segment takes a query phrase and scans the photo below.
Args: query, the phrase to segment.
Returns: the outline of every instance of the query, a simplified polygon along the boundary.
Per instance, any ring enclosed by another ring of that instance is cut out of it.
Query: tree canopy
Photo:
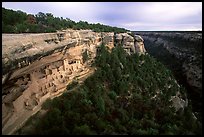
[[[70,28],[73,29],[90,29],[96,32],[113,32],[117,33],[122,32],[124,32],[129,31],[123,28],[113,27],[106,25],[101,24],[99,23],[95,24],[91,24],[86,21],[82,21],[76,22],[68,18],[64,19],[63,17],[56,17],[51,13],[46,13],[38,12],[36,15],[28,14],[19,10],[17,11],[12,10],[2,7],[2,32],[5,33],[34,33],[55,32],[58,30]]]
[[[117,46],[111,50],[113,51],[108,53],[107,46],[101,45],[98,51],[96,59],[93,66],[97,67],[96,73],[86,79],[82,85],[78,85],[73,91],[69,92],[69,88],[67,88],[68,91],[61,96],[47,102],[46,103],[47,114],[38,120],[35,118],[34,128],[32,128],[32,132],[19,131],[20,134],[78,134],[82,135],[109,134],[119,134],[142,135],[174,135],[197,134],[202,134],[202,124],[194,119],[192,114],[191,105],[183,110],[176,112],[170,100],[171,96],[174,96],[178,92],[185,93],[185,89],[177,84],[172,74],[165,66],[149,55],[139,55],[136,53],[132,55],[128,55],[121,46]],[[72,83],[68,87],[72,87],[77,85]],[[186,95],[182,94],[181,98]],[[156,99],[152,97],[156,95]]]

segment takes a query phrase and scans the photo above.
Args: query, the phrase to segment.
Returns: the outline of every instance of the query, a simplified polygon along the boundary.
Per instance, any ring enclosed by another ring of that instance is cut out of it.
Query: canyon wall
[[[193,106],[193,110],[196,111],[201,111],[202,105],[202,33],[200,32],[135,32],[135,34],[139,34],[144,40],[145,47],[148,53],[156,58],[163,63],[169,67],[181,85],[182,84],[188,90],[189,98],[190,96]]]
[[[184,33],[186,32],[180,33],[169,32],[167,33],[157,33],[151,32],[153,33],[140,33],[144,39],[145,39],[150,42],[156,44],[152,44],[152,46],[159,45],[166,49],[169,53],[182,62],[181,65],[183,73],[187,80],[188,84],[196,90],[200,92],[202,91],[202,33]]]
[[[56,33],[28,34],[2,34],[2,40],[2,67],[3,71],[2,82],[2,130],[3,134],[10,134],[26,121],[25,117],[28,117],[38,110],[43,102],[48,98],[51,98],[62,94],[68,84],[72,81],[89,74],[92,68],[90,66],[96,56],[97,48],[103,43],[111,50],[118,41],[115,41],[115,33],[97,33],[90,30],[75,30],[67,29],[69,30],[60,31]],[[133,37],[126,33],[121,34],[116,34],[116,37],[129,54],[137,52],[142,54],[145,53],[143,41],[140,36]],[[84,52],[89,58],[86,62],[83,58]],[[122,39],[118,38],[120,35]]]
[[[142,37],[138,35],[132,36],[127,33],[119,33],[119,34],[100,32],[102,33],[97,33],[90,30],[75,30],[67,29],[69,30],[60,31],[56,33],[30,34],[2,34],[2,47],[3,51],[2,58],[2,67],[3,71],[2,82],[2,134],[11,134],[22,126],[30,116],[34,115],[39,110],[46,99],[56,97],[67,91],[65,90],[68,84],[75,80],[77,81],[88,76],[94,72],[95,68],[91,67],[91,65],[95,58],[97,53],[97,49],[102,43],[110,50],[116,46],[122,46],[129,55],[134,54],[132,53],[146,54],[146,51],[144,47],[144,41]],[[188,105],[188,101],[186,97],[182,98],[179,92],[177,92],[176,96],[172,96],[173,105],[177,110],[182,109]],[[88,56],[87,60],[84,59],[84,54]]]

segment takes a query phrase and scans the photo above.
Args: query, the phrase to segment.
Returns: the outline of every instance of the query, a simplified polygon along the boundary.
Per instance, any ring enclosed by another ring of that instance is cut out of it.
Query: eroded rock
[[[10,134],[14,131],[9,130],[9,127],[13,125],[16,121],[20,121],[21,116],[30,112],[37,110],[42,103],[47,99],[57,96],[62,93],[68,84],[70,82],[77,77],[82,77],[89,73],[89,62],[95,58],[97,49],[101,44],[103,42],[111,50],[114,46],[114,33],[97,33],[90,30],[73,30],[69,29],[54,33],[28,34],[2,34],[2,56],[4,75],[2,78],[3,90],[4,95],[2,99],[2,103],[3,109],[2,113],[3,126],[2,130],[3,134]],[[130,34],[122,33],[123,43],[123,47],[126,49],[131,49],[134,53],[136,52],[135,47],[139,46],[134,44],[134,39]],[[86,51],[90,57],[87,62],[83,62],[83,58],[82,54]]]
[[[144,45],[143,41],[145,41],[140,37],[142,36],[136,35],[134,37],[127,33],[118,33],[120,34],[116,34],[115,37],[117,45],[119,45],[123,46],[123,47],[126,51],[128,54],[137,53],[144,54],[146,51],[144,47]]]

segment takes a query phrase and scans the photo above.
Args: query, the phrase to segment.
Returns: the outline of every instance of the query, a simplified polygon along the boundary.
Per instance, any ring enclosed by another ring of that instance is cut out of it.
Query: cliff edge
[[[72,81],[91,74],[93,69],[89,66],[96,56],[97,49],[102,43],[111,50],[119,42],[121,42],[121,46],[125,48],[129,55],[136,52],[141,53],[145,53],[143,41],[141,37],[133,37],[127,33],[119,34],[100,32],[102,33],[97,33],[90,30],[73,30],[69,29],[55,33],[27,34],[3,34],[2,37],[2,67],[3,71],[2,82],[3,87],[2,90],[2,130],[3,134],[11,134],[21,126],[26,120],[28,118],[39,110],[41,105],[46,99],[56,97],[63,93],[67,85]],[[84,60],[84,55],[88,56],[88,60]]]

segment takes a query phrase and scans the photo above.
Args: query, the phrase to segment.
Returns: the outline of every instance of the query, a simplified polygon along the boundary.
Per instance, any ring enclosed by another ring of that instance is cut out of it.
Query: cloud
[[[131,18],[131,19],[124,21],[122,25],[120,26],[126,27],[132,30],[202,30],[202,3],[200,2],[176,2],[172,3],[172,2],[168,3],[156,2],[152,3],[148,2],[149,3],[134,3],[129,6],[129,13],[130,13],[127,18]]]
[[[173,22],[178,20],[182,20],[184,18],[196,15],[202,12],[202,6],[200,3],[192,2],[194,3],[189,2],[185,3],[186,2],[177,2],[173,3],[171,2],[167,3],[163,3],[159,2],[161,3],[150,3],[144,6],[143,10],[144,18],[146,21],[163,22]]]
[[[76,21],[83,20],[90,20],[90,21],[95,19],[95,18],[98,13],[94,11],[96,11],[97,10],[95,4],[96,3],[90,3],[92,4],[85,2],[73,2],[63,3],[59,2],[61,3],[49,3],[49,5],[55,7],[55,8],[52,9],[56,9],[56,6],[58,10],[52,11],[57,15],[55,16],[60,16],[67,17],[71,19],[78,20]]]
[[[84,20],[82,21],[87,21],[91,23],[100,23],[113,26],[123,27],[131,30],[138,29],[145,30],[150,29],[161,30],[166,29],[170,30],[177,29],[185,29],[189,28],[202,30],[202,2],[32,2],[34,3],[26,2],[3,2],[2,6],[7,8],[11,8],[15,10],[21,10],[32,14],[36,14],[39,12],[48,13],[53,13],[54,16],[60,17],[69,18],[75,21]]]
[[[59,17],[69,18],[75,20],[79,21],[80,20],[94,19],[95,15],[98,13],[93,11],[96,11],[96,6],[95,8],[94,3],[82,2],[4,2],[3,1],[2,6],[9,7],[13,9],[19,9],[24,11],[28,13],[36,14],[39,12],[48,13],[52,13],[54,16]]]

